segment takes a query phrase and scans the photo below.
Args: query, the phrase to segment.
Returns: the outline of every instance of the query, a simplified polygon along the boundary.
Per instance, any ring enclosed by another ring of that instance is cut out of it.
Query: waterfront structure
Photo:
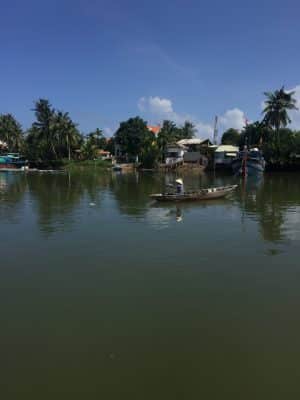
[[[240,149],[236,146],[228,145],[219,145],[221,146],[217,146],[214,152],[214,164],[215,168],[222,169],[231,169],[231,165],[233,160],[237,157],[239,150]]]
[[[209,149],[212,143],[209,139],[194,138],[190,139],[183,139],[177,142],[177,144],[184,146],[186,150],[184,154],[184,163],[198,164],[206,166],[208,163]]]
[[[175,144],[170,144],[166,147],[165,156],[165,162],[166,166],[173,166],[182,164],[184,160],[184,155],[187,150],[185,146],[181,145],[178,143],[173,143]]]
[[[203,153],[206,149],[212,145],[212,143],[210,139],[209,138],[205,139],[197,138],[192,138],[190,139],[183,139],[178,141],[177,143],[180,145],[181,145],[185,146],[188,152],[198,152]]]

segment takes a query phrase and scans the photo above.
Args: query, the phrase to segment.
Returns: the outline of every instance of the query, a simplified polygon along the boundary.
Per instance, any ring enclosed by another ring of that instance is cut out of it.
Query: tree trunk
[[[70,162],[71,159],[71,152],[69,138],[67,134],[67,139],[68,153],[68,158]]]

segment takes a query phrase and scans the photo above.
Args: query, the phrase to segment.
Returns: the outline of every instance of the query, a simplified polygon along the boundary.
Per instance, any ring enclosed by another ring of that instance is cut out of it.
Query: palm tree
[[[192,122],[188,121],[185,121],[185,122],[181,129],[181,134],[182,138],[186,139],[190,139],[194,137],[196,134],[197,130],[195,126]]]
[[[161,154],[161,158],[163,161],[165,151],[168,144],[175,142],[178,140],[178,129],[176,125],[173,121],[168,120],[164,120],[162,126],[162,127],[158,134],[157,141]]]
[[[20,151],[23,143],[23,134],[21,126],[14,117],[10,114],[4,114],[0,116],[0,140],[6,144],[9,151]]]
[[[67,150],[68,155],[68,159],[71,160],[71,150],[77,145],[79,141],[80,135],[76,127],[76,125],[71,119],[68,112],[57,111],[54,115],[51,123],[50,128],[52,132],[52,138],[54,141],[57,148],[57,152],[59,152],[60,156],[65,156]]]
[[[263,111],[264,115],[263,123],[268,126],[274,128],[277,134],[277,140],[279,146],[279,130],[281,127],[285,127],[291,122],[290,118],[288,114],[288,110],[297,110],[296,103],[296,99],[292,96],[294,96],[295,92],[286,92],[283,85],[280,90],[276,90],[273,92],[265,92],[264,95],[266,96],[265,107]]]
[[[93,145],[97,146],[98,149],[104,149],[106,146],[106,140],[101,129],[97,128],[96,129],[96,130],[91,132],[87,135],[88,137],[91,141]]]
[[[44,99],[39,99],[35,104],[35,112],[36,120],[33,124],[28,136],[28,144],[33,143],[39,147],[39,155],[44,159],[56,159],[68,156],[69,160],[71,159],[72,148],[76,147],[80,141],[80,134],[77,129],[76,125],[72,120],[67,112],[60,111],[53,108],[49,101]]]
[[[33,124],[32,127],[37,137],[40,142],[45,142],[48,153],[49,152],[53,154],[50,154],[56,158],[55,143],[54,145],[55,139],[53,136],[53,130],[51,130],[51,126],[55,112],[50,103],[47,99],[39,99],[35,104],[34,113],[35,111],[36,120]]]

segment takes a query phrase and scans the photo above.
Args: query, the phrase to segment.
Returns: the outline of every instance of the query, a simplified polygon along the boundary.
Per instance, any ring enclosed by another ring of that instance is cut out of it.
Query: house
[[[209,138],[205,139],[197,138],[193,138],[191,139],[183,139],[177,142],[178,144],[183,145],[186,147],[189,152],[200,152],[212,145],[212,143]]]
[[[111,152],[100,149],[98,152],[97,157],[102,160],[111,160],[112,158]]]
[[[231,168],[231,164],[233,159],[236,158],[237,155],[240,149],[236,146],[228,145],[221,145],[216,147],[214,154],[214,164],[216,168]]]
[[[207,165],[208,161],[208,157],[209,149],[212,144],[213,143],[209,140],[211,139],[191,138],[193,139],[183,139],[177,142],[178,145],[183,145],[186,149],[186,151],[184,155],[184,162],[187,163],[196,163],[204,165]]]
[[[182,164],[184,160],[184,155],[186,152],[186,147],[177,143],[173,143],[175,144],[170,144],[166,147],[165,156],[165,164],[168,166],[173,166],[177,164]]]

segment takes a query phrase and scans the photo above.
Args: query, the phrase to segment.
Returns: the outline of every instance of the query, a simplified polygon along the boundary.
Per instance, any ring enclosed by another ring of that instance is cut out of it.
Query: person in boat
[[[176,179],[176,193],[179,194],[184,194],[184,188],[183,181],[180,177],[179,179]]]

